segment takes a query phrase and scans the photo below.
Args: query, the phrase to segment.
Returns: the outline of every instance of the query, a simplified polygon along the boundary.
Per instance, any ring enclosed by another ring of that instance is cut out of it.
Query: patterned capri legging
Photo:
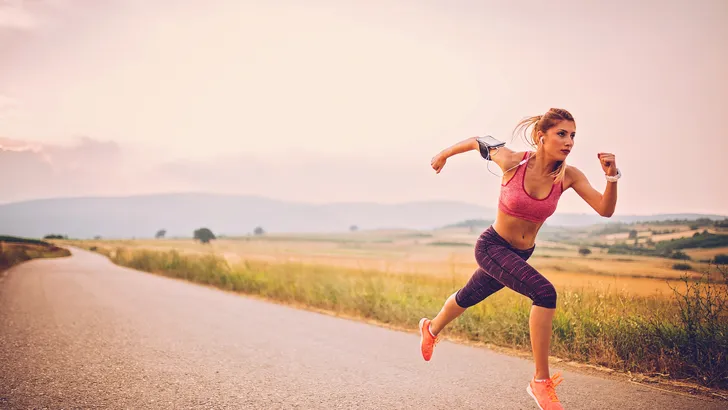
[[[531,266],[527,262],[536,247],[525,250],[514,248],[490,226],[487,230],[482,233],[475,246],[475,256],[479,267],[473,274],[465,286],[456,292],[456,301],[459,306],[465,308],[473,306],[506,286],[515,291],[528,297],[533,301],[533,305],[552,309],[556,307],[557,294],[554,287],[547,279]]]

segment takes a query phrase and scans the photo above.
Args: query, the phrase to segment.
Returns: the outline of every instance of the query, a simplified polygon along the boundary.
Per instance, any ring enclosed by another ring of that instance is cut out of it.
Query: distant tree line
[[[613,234],[625,233],[630,231],[629,225],[622,223],[607,223],[603,228],[599,230],[594,232],[593,235],[597,236]]]
[[[655,230],[653,230],[651,228],[650,232],[653,235],[655,235],[669,234],[674,233],[679,231],[676,229]]]
[[[669,251],[681,249],[696,248],[714,248],[728,246],[728,235],[712,234],[706,230],[702,232],[697,232],[690,237],[678,238],[674,238],[669,241],[660,241],[655,244],[655,249]]]
[[[52,246],[50,243],[35,239],[10,236],[0,235],[0,242],[11,243],[17,243],[30,244],[46,246]],[[55,239],[54,237],[49,239]],[[64,238],[59,238],[62,239]]]
[[[199,241],[204,244],[210,243],[210,241],[218,239],[218,238],[210,229],[206,227],[201,228],[197,229],[193,232],[193,239]],[[266,233],[262,226],[258,226],[253,230],[253,234],[257,236],[263,235]],[[161,230],[157,232],[156,238],[162,238],[166,234],[166,230]]]
[[[469,219],[457,223],[444,226],[445,229],[452,228],[473,228],[486,227],[490,225],[494,222],[493,220],[481,219]]]
[[[722,226],[728,226],[728,218],[721,220],[714,220],[710,218],[699,218],[695,219],[671,219],[656,221],[649,221],[635,222],[635,224],[660,225],[687,225],[695,228],[693,229],[699,229],[699,227],[711,226],[715,226],[717,227],[723,224]]]
[[[668,241],[661,241],[654,244],[654,248],[643,247],[642,244],[637,245],[621,244],[607,245],[608,253],[613,254],[627,254],[653,256],[663,257],[681,260],[689,260],[691,259],[682,249],[709,248],[718,248],[728,246],[728,235],[714,234],[705,231],[701,232],[697,232],[690,237],[678,238],[674,238]]]
[[[716,221],[713,225],[717,228],[728,228],[728,218],[725,219],[721,221]]]

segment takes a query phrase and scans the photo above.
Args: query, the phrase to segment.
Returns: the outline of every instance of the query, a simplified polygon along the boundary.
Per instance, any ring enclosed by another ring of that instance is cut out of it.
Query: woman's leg
[[[462,308],[456,303],[455,298],[457,293],[453,293],[446,301],[437,316],[430,322],[430,330],[435,337],[444,329],[446,325],[466,311],[466,308]]]
[[[447,300],[436,317],[431,321],[426,318],[422,318],[419,324],[421,337],[420,346],[422,355],[425,360],[429,361],[432,355],[434,347],[439,340],[437,336],[444,328],[446,325],[459,316],[469,307],[481,301],[491,294],[505,287],[479,267],[471,277],[467,284],[457,292],[451,295]]]
[[[486,272],[500,283],[533,300],[529,321],[530,334],[534,360],[536,365],[536,379],[546,379],[550,377],[548,358],[552,333],[552,323],[555,310],[557,297],[555,289],[552,284],[526,261],[531,254],[524,251],[515,251],[510,247],[502,245],[491,245],[475,256],[479,264]]]
[[[446,301],[439,313],[432,321],[430,325],[430,330],[436,337],[450,322],[458,317],[470,307],[480,302],[492,294],[502,289],[504,285],[500,283],[491,276],[486,273],[482,268],[478,268],[471,277],[464,287],[457,292],[453,293]]]
[[[533,305],[531,309],[529,323],[531,343],[532,347],[536,370],[535,375],[535,379],[548,379],[550,375],[548,359],[552,332],[552,323],[555,310]]]

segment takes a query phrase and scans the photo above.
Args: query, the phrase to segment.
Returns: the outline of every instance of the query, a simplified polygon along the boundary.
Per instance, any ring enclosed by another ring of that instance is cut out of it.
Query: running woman
[[[522,130],[527,141],[535,151],[516,152],[504,146],[492,147],[492,142],[485,146],[484,139],[473,137],[460,142],[444,150],[432,158],[431,165],[437,174],[441,171],[449,157],[472,150],[480,150],[483,157],[496,163],[503,171],[496,221],[482,233],[476,243],[474,252],[478,267],[465,285],[446,300],[443,307],[434,319],[422,318],[419,324],[421,336],[421,352],[425,361],[430,361],[439,334],[453,320],[478,303],[506,286],[532,300],[529,323],[532,351],[535,363],[535,373],[527,385],[527,392],[536,402],[541,410],[563,409],[554,389],[563,380],[558,372],[551,377],[548,360],[557,295],[554,285],[527,262],[535,249],[535,238],[545,220],[555,212],[559,198],[565,190],[571,188],[592,208],[601,216],[610,217],[614,212],[617,199],[617,180],[620,176],[613,153],[598,153],[597,155],[608,182],[603,194],[594,189],[582,172],[565,161],[574,146],[576,128],[574,118],[567,110],[553,108],[544,114],[523,119],[517,126],[515,131]]]

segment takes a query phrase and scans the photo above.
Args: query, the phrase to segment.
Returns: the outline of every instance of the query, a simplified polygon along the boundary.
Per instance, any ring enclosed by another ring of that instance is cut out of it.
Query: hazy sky
[[[313,202],[342,201],[394,202],[431,199],[448,199],[496,206],[499,182],[475,152],[451,159],[439,176],[429,167],[431,157],[443,148],[469,136],[490,133],[520,150],[526,146],[509,134],[520,119],[558,106],[570,110],[577,121],[577,141],[568,162],[583,170],[598,190],[606,185],[595,153],[613,151],[624,176],[619,183],[618,213],[705,212],[728,214],[728,191],[721,175],[728,175],[725,114],[728,110],[728,1],[428,1],[274,0],[260,1],[0,0],[0,147],[0,170],[3,174],[0,202],[52,196],[188,191],[242,193]],[[593,212],[573,191],[563,197],[558,212]],[[20,171],[9,180],[9,170]]]

